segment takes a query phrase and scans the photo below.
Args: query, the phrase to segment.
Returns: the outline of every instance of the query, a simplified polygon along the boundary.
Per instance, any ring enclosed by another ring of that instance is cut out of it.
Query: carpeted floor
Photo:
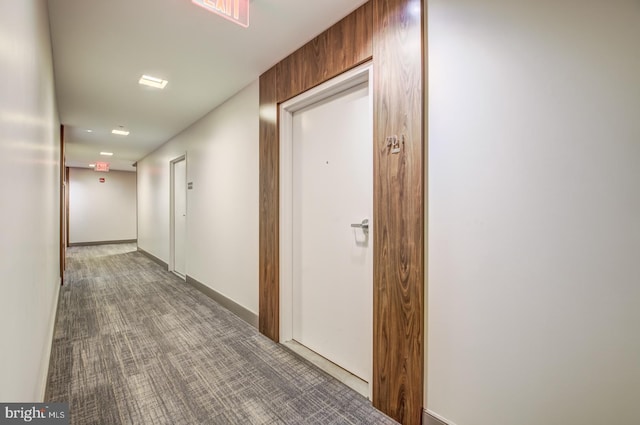
[[[135,244],[72,247],[68,251],[68,267],[59,307],[47,387],[46,402],[69,402],[71,423],[79,425],[140,424],[391,424],[396,423],[372,407],[370,402],[357,393],[282,347],[265,338],[249,325],[135,250]]]

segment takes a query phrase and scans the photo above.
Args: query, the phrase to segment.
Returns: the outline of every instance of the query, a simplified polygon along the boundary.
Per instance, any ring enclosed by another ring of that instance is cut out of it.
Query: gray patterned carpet
[[[369,401],[307,362],[298,358],[283,347],[268,340],[246,323],[135,250],[135,244],[69,248],[68,253],[68,269],[61,295],[48,380],[46,402],[70,402],[70,424],[243,424],[392,424],[396,423],[372,407]]]

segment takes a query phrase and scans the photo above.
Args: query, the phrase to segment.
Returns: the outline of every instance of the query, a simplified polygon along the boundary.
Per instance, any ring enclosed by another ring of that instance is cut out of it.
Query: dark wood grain
[[[65,205],[65,219],[66,223],[65,225],[66,233],[64,242],[65,250],[65,271],[66,269],[66,249],[69,245],[70,238],[69,236],[70,232],[69,221],[70,215],[69,211],[70,199],[69,183],[70,179],[69,180],[70,171],[69,167],[65,167],[65,201],[64,199]]]
[[[277,65],[278,75],[278,102],[283,102],[311,88],[328,80],[353,67],[370,59],[372,55],[372,5],[368,2],[290,55]]]
[[[374,37],[373,42],[374,73],[374,230],[374,363],[373,402],[375,406],[403,424],[420,424],[423,400],[424,352],[424,181],[422,25],[422,14],[415,8],[422,5],[420,0],[373,0]],[[400,141],[400,152],[395,154],[387,147],[385,138],[396,135]]]
[[[66,236],[67,232],[65,231],[66,217],[66,180],[65,154],[64,131],[64,125],[60,125],[60,158],[59,162],[60,180],[60,192],[59,217],[60,235],[59,244],[60,242],[59,251],[59,272],[62,285],[64,282],[64,273],[66,266]]]
[[[277,123],[277,104],[276,91],[277,87],[276,68],[274,67],[262,75],[259,82],[259,110],[260,114],[259,123],[259,174],[260,178],[259,189],[260,196],[259,215],[259,331],[274,341],[279,341],[279,137]]]

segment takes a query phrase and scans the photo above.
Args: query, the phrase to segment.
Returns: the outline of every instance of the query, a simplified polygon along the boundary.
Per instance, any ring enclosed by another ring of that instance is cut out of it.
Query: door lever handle
[[[362,228],[365,233],[368,232],[369,228],[369,221],[366,217],[365,219],[363,219],[361,223],[359,223],[351,224],[351,227],[354,228]]]

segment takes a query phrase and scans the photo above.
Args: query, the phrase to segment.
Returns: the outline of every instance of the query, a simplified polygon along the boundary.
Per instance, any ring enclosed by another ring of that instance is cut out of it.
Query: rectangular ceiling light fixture
[[[113,153],[111,152],[100,152],[100,155],[105,156],[113,156]]]
[[[112,132],[112,134],[120,135],[125,136],[129,135],[130,133],[129,131],[118,129],[113,129]]]
[[[165,80],[147,75],[142,75],[140,79],[139,80],[139,84],[149,86],[154,88],[163,89],[165,88],[168,82],[169,81]]]
[[[193,3],[201,7],[245,28],[249,27],[249,0],[192,0]]]

